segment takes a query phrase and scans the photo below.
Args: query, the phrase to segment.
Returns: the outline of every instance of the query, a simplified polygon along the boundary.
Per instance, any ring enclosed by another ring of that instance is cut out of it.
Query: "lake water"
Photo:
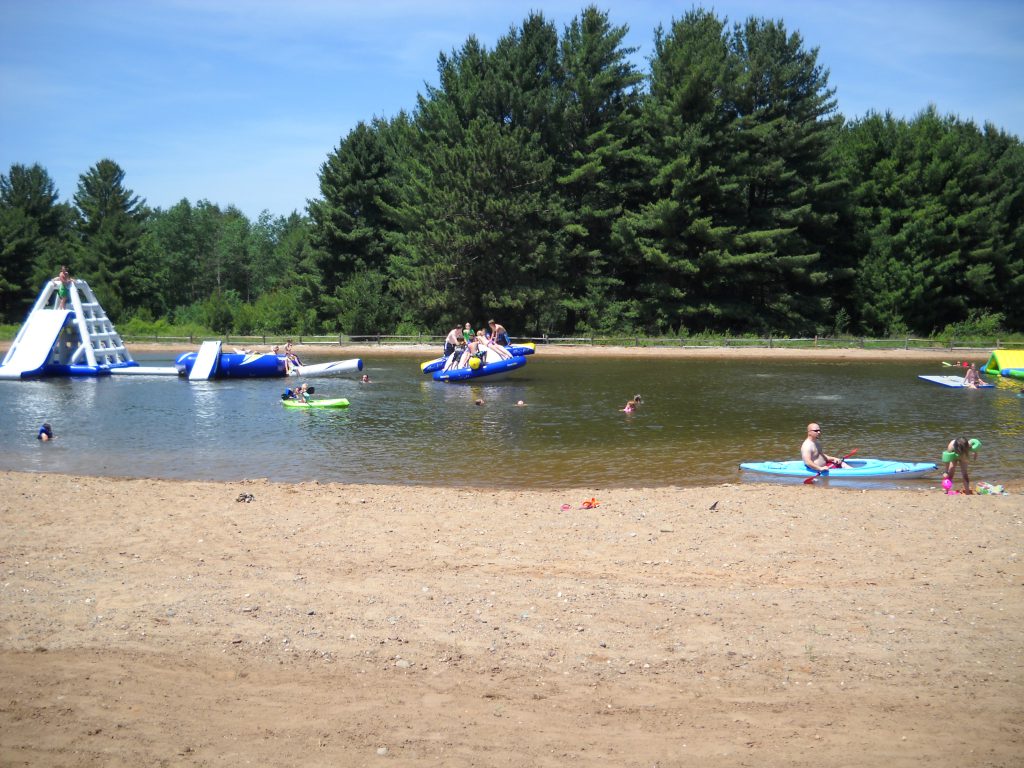
[[[424,356],[363,358],[373,384],[363,385],[353,378],[311,379],[319,396],[349,398],[350,409],[296,411],[279,405],[285,379],[190,383],[173,377],[116,377],[0,382],[0,469],[116,476],[230,480],[265,477],[273,480],[548,488],[569,487],[704,485],[726,482],[801,482],[746,475],[737,468],[741,461],[797,458],[808,420],[822,423],[825,449],[837,455],[858,448],[858,456],[936,462],[947,441],[961,434],[982,439],[983,447],[971,479],[1000,483],[1024,477],[1024,399],[1015,397],[1021,382],[1004,380],[992,391],[949,389],[919,380],[916,375],[949,373],[938,363],[545,358],[542,349],[517,373],[500,383],[437,384],[418,370]],[[938,484],[935,476],[871,483],[872,487],[928,487]],[[43,421],[50,421],[59,439],[43,445],[34,436]],[[142,365],[171,365],[173,355],[139,354]],[[642,393],[644,404],[634,415],[619,411],[634,393]]]

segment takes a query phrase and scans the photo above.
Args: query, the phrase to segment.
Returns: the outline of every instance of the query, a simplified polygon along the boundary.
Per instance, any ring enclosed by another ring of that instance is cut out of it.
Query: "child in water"
[[[640,394],[636,394],[633,398],[626,403],[625,407],[621,410],[626,413],[631,413],[635,412],[642,401],[642,398]]]

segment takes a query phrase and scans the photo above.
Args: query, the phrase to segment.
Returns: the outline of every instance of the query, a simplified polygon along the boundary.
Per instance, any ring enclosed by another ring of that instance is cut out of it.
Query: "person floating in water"
[[[37,436],[38,440],[45,442],[55,439],[50,423],[46,422],[40,427]]]

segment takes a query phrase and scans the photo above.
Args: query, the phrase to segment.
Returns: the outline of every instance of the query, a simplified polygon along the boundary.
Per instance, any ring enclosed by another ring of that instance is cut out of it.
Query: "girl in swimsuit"
[[[968,470],[968,453],[972,454],[976,457],[977,450],[982,446],[979,439],[968,439],[963,436],[950,441],[942,455],[942,461],[946,463],[945,473],[951,480],[954,476],[955,468],[959,464],[963,483],[963,493],[971,494]]]

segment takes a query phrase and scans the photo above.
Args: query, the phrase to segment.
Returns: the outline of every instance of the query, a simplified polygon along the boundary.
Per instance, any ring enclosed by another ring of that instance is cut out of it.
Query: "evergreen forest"
[[[232,334],[442,334],[457,324],[497,318],[516,336],[735,334],[925,336],[964,327],[991,332],[1024,332],[1024,149],[1016,136],[927,108],[909,121],[878,112],[848,119],[840,114],[820,52],[779,20],[752,17],[736,24],[698,7],[656,30],[646,72],[631,63],[634,51],[623,44],[627,30],[591,5],[560,29],[538,11],[486,49],[474,36],[437,59],[436,85],[427,86],[407,112],[360,121],[327,153],[319,171],[319,194],[304,211],[249,219],[236,208],[185,199],[167,209],[153,208],[125,183],[126,170],[108,157],[82,172],[71,200],[63,200],[43,165],[14,164],[0,178],[0,323],[20,323],[44,283],[65,263],[74,277],[86,278],[115,322],[177,327],[192,325]]]

